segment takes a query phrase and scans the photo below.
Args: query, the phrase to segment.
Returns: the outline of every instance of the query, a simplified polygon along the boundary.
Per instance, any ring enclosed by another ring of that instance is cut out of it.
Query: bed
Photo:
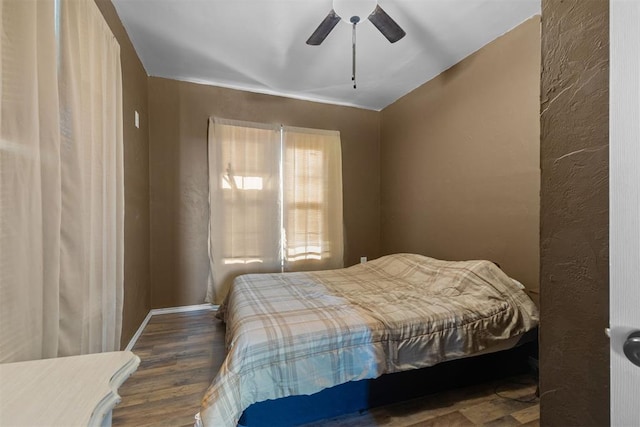
[[[407,371],[511,347],[526,333],[537,327],[539,311],[521,287],[491,261],[443,261],[415,254],[394,254],[348,268],[324,271],[242,275],[236,279],[217,315],[226,322],[227,356],[202,401],[196,424],[207,426],[236,426],[244,410],[254,403],[288,396],[309,395],[331,387],[396,372]]]

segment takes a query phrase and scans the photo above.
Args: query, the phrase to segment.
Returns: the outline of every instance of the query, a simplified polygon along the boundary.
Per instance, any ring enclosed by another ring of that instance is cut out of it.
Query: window
[[[285,154],[286,162],[290,167],[286,169],[288,174],[285,180],[288,189],[287,220],[287,226],[285,230],[290,230],[290,234],[285,236],[287,243],[286,247],[285,260],[291,262],[310,259],[322,259],[323,245],[323,190],[323,153],[320,149],[288,147]]]
[[[340,140],[338,132],[257,124],[219,119],[210,120],[209,141],[210,229],[209,249],[212,272],[207,300],[220,302],[233,278],[239,274],[253,272],[266,272],[337,268],[343,265],[342,185]]]

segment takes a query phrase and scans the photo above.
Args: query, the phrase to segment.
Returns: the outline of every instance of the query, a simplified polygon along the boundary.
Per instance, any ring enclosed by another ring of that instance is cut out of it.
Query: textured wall
[[[608,18],[609,2],[605,0],[542,0],[542,21],[541,160],[542,175],[541,190],[541,326],[540,331],[541,423],[548,426],[609,425],[609,346],[604,331],[608,324],[608,37]]]
[[[123,325],[121,342],[123,348],[133,335],[150,309],[149,221],[149,147],[147,111],[147,75],[110,0],[95,0],[120,45],[121,54],[123,94],[124,171],[125,191],[124,292]],[[134,110],[140,112],[140,129],[134,127]]]
[[[402,252],[415,252],[442,259],[489,259],[498,262],[507,273],[521,281],[532,291],[538,290],[539,258],[539,159],[540,17],[533,17],[404,97],[382,111],[381,138],[381,249],[383,253]]]
[[[343,184],[345,239],[345,264],[349,265],[359,262],[359,256],[378,257],[379,251],[379,112],[304,101],[158,78],[149,78],[150,132],[151,252],[152,304],[153,308],[203,303],[205,297],[208,269],[207,241],[208,237],[207,120],[211,116],[242,120],[324,129],[339,130],[341,134],[343,157]]]

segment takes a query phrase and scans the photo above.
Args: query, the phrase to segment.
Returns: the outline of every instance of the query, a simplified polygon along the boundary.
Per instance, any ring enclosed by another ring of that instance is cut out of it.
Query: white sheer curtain
[[[283,184],[285,209],[283,210],[285,231],[285,269],[291,271],[332,269],[343,267],[343,216],[341,148],[339,132],[290,127],[283,127],[284,141],[283,163],[284,177]]]
[[[209,239],[210,277],[206,301],[221,303],[236,275],[247,273],[337,268],[343,267],[343,223],[341,147],[339,132],[286,127],[220,119],[209,120],[209,175],[210,209]]]
[[[76,354],[118,350],[120,346],[123,295],[124,213],[122,95],[120,47],[94,1],[90,0],[61,1],[60,28],[60,77],[62,190],[61,195],[60,324],[59,355]]]
[[[208,146],[210,207],[209,248],[211,272],[206,301],[221,302],[220,296],[226,294],[234,277],[241,273],[279,271],[281,267],[280,218],[279,196],[280,186],[279,160],[280,144],[279,127],[254,123],[228,120],[216,118],[209,121],[209,142]]]
[[[59,13],[59,33],[56,32],[56,12],[53,0],[3,0],[0,4],[2,74],[1,79],[2,102],[0,124],[0,361],[5,362],[119,349],[122,309],[124,200],[123,193],[121,78],[119,46],[92,0],[62,1]]]
[[[56,55],[57,50],[54,23],[54,1],[33,1],[7,0],[0,2],[1,57],[0,160],[0,362],[22,360],[56,356],[58,349],[58,322],[59,302],[58,298],[59,278],[60,214],[60,147]]]

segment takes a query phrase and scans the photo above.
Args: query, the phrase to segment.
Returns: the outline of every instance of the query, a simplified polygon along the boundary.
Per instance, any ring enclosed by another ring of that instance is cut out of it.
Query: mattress
[[[421,368],[510,345],[522,335],[538,325],[538,312],[532,301],[516,283],[490,261],[443,261],[415,254],[394,254],[348,268],[326,271],[244,275],[237,277],[218,314],[226,323],[227,357],[203,398],[197,424],[207,426],[236,426],[243,410],[255,402],[295,395],[307,395],[346,382],[378,377],[383,374]]]

